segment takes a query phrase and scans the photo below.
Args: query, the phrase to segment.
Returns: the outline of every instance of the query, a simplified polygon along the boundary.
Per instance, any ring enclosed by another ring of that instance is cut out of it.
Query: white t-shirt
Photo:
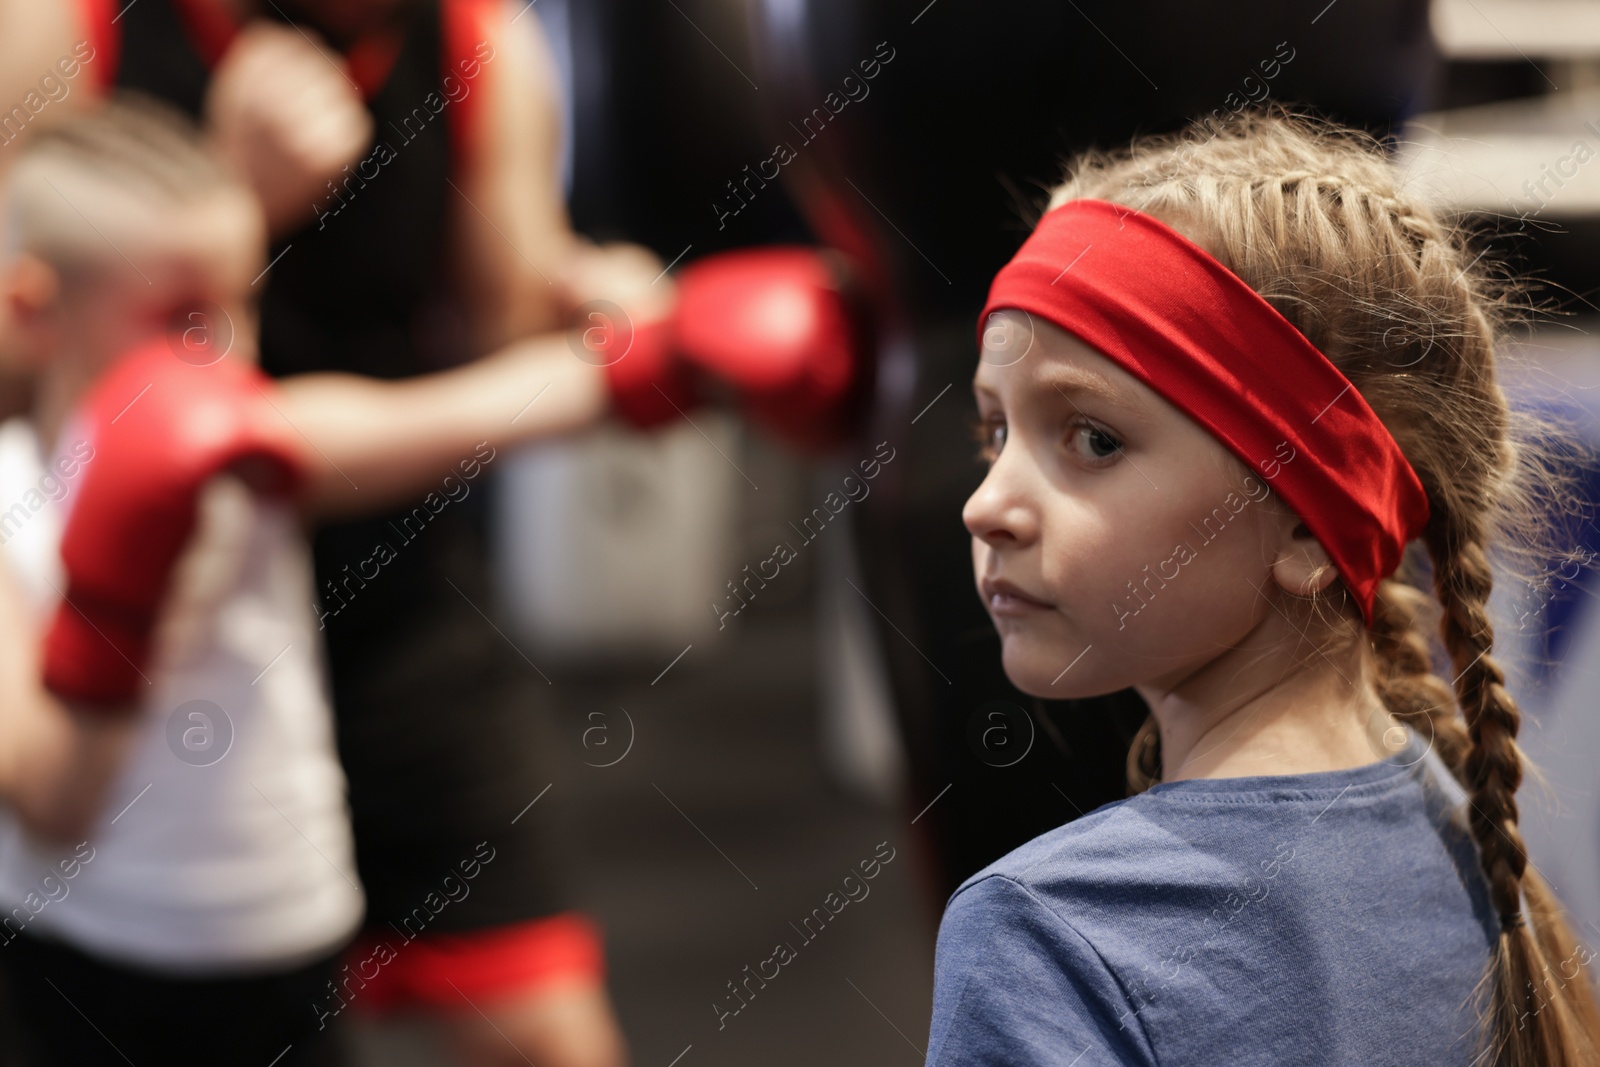
[[[201,497],[200,518],[160,617],[140,730],[86,846],[76,850],[35,839],[0,805],[0,929],[53,937],[102,958],[177,975],[246,974],[291,968],[335,950],[359,926],[365,902],[358,886],[343,774],[336,755],[322,649],[312,607],[314,586],[307,544],[291,504],[259,498],[231,476],[211,480]],[[29,420],[16,418],[0,426],[0,554],[33,600],[41,629],[47,625],[66,586],[59,551],[61,533],[84,472],[61,478],[56,458],[88,454],[82,435],[69,426],[48,469]]]

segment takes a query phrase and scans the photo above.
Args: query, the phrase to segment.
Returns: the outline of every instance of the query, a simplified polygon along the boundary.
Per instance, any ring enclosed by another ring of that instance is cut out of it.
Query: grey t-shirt
[[[1380,762],[1334,772],[1177,781],[1110,804],[1029,842],[968,879],[947,903],[938,938],[928,1067],[1102,1067],[1108,1065],[1466,1065],[1477,1053],[1475,985],[1484,976],[1498,925],[1464,818],[1465,796],[1424,740],[1412,732],[1403,751]]]

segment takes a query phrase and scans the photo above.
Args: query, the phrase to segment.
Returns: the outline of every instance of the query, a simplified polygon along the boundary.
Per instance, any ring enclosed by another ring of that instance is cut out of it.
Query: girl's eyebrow
[[[1124,408],[1136,411],[1140,406],[1138,397],[1135,392],[1096,371],[1072,365],[1058,365],[1048,369],[1040,369],[1039,382],[1046,388],[1069,397],[1074,394],[1085,394],[1105,400]]]
[[[1143,410],[1137,393],[1115,382],[1099,372],[1085,368],[1064,364],[1040,371],[1039,382],[1045,392],[1071,400],[1073,395],[1086,395],[1107,401],[1132,413]],[[997,399],[996,391],[974,379],[972,386],[975,397]]]

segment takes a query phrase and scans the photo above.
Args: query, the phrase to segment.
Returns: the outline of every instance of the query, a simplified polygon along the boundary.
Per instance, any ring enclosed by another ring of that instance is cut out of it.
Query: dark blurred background
[[[1016,247],[1066,153],[1175,127],[1255,92],[1373,130],[1441,206],[1466,211],[1484,246],[1538,278],[1548,314],[1519,337],[1518,393],[1594,435],[1600,359],[1590,328],[1596,309],[1600,167],[1567,165],[1549,195],[1523,189],[1583,143],[1600,150],[1600,1],[1235,0],[1211,4],[932,0],[540,0],[532,6],[562,61],[569,118],[568,178],[574,226],[593,237],[635,240],[677,265],[721,249],[777,242],[823,243],[845,252],[878,315],[878,386],[868,427],[834,456],[802,459],[720,415],[646,441],[609,429],[518,456],[498,484],[504,607],[523,622],[512,638],[553,680],[542,718],[565,865],[607,933],[615,999],[638,1065],[918,1064],[926,1046],[935,924],[955,883],[1034,835],[1123,794],[1123,757],[1144,710],[1133,697],[1041,705],[1012,689],[1000,669],[999,645],[974,591],[961,505],[982,477],[967,437],[975,323],[989,279]],[[1560,583],[1499,594],[1531,754],[1548,768],[1556,791],[1524,816],[1534,856],[1582,921],[1600,933],[1600,798],[1594,796],[1600,623],[1593,608],[1600,530],[1581,526]],[[867,500],[851,505],[724,630],[707,609],[882,441],[895,449]],[[866,899],[851,905],[736,1017],[718,1019],[735,982],[885,841],[896,853]],[[423,1023],[357,1026],[367,1063],[440,1063]],[[969,726],[997,701],[1009,710],[1005,737],[976,743]],[[745,183],[783,142],[793,151],[777,179]],[[805,122],[833,94],[858,93],[823,124]]]
[[[650,680],[695,635],[662,623],[656,658],[637,659],[637,629],[606,658],[603,621],[562,690],[557,744],[575,745],[589,710],[640,700],[638,752],[572,786],[574,862],[613,934],[619,1007],[641,1063],[682,1063],[917,1062],[926,1037],[932,937],[944,897],[966,876],[1034,835],[1123,794],[1122,758],[1144,710],[1134,697],[1043,705],[1014,691],[1001,673],[997,641],[974,592],[961,504],[982,478],[968,442],[974,325],[989,279],[1020,242],[1064,155],[1235,107],[1274,69],[1265,95],[1385,136],[1428,197],[1466,216],[1483,243],[1541,281],[1542,323],[1522,335],[1517,389],[1592,434],[1599,365],[1583,317],[1594,312],[1600,177],[1584,171],[1544,207],[1519,189],[1581,138],[1600,149],[1600,105],[1587,94],[1600,80],[1600,4],[1452,2],[1009,3],[794,0],[540,3],[535,9],[563,41],[572,90],[571,207],[578,230],[639,241],[679,264],[727,247],[798,240],[844,250],[879,309],[878,389],[870,427],[835,459],[801,460],[730,424],[722,459],[689,429],[678,477],[722,479],[733,529],[712,597],[882,440],[898,450],[871,495],[738,619],[737,632],[706,633],[659,684]],[[1527,805],[1536,854],[1585,921],[1600,920],[1600,827],[1589,774],[1548,761],[1600,752],[1569,705],[1588,692],[1596,530],[1577,529],[1571,581],[1543,591],[1535,612],[1516,588],[1506,589],[1502,643],[1520,668],[1530,750],[1553,771],[1558,796]],[[707,999],[869,842],[906,843],[879,897],[843,914],[838,937],[719,1032]],[[545,488],[562,462],[601,481],[629,465],[626,442],[528,460]],[[658,539],[675,493],[660,482],[630,487],[640,545]],[[1009,708],[1011,733],[997,744],[972,741],[972,717],[998,700]],[[567,613],[533,607],[530,639],[553,635]],[[1475,195],[1462,170],[1503,189],[1497,201]],[[554,560],[524,576],[533,600]],[[807,124],[831,92],[837,113]],[[1463,163],[1461,137],[1481,153]]]

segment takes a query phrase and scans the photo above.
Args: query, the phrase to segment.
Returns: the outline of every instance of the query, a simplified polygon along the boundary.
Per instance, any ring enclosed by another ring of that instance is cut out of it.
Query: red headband
[[[1420,532],[1430,513],[1425,491],[1397,444],[1357,390],[1327,358],[1256,292],[1203,250],[1158,220],[1124,206],[1097,200],[1073,200],[1047,213],[1016,255],[995,278],[978,324],[981,348],[985,323],[997,309],[1020,309],[1069,331],[1135,376],[1202,426],[1254,471],[1278,466],[1272,485],[1324,547],[1370,626],[1376,585],[1397,568],[1405,543]],[[1284,441],[1294,449],[1295,461],[1275,464]]]

